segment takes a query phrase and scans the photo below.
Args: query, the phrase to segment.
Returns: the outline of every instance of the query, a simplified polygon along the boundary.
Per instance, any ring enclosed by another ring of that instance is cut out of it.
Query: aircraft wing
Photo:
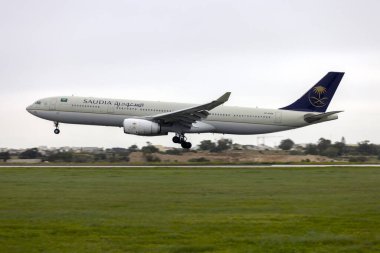
[[[197,106],[192,107],[179,110],[167,113],[159,114],[152,116],[147,117],[144,119],[151,120],[166,123],[176,123],[182,126],[187,128],[191,128],[192,124],[202,119],[207,117],[209,115],[209,111],[216,107],[221,105],[227,101],[228,101],[229,97],[231,93],[227,92],[219,98],[211,102]]]

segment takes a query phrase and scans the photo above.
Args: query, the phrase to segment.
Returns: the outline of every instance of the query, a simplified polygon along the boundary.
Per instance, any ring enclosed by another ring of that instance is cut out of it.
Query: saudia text
[[[144,105],[144,103],[140,103],[126,102],[113,101],[107,100],[97,100],[87,99],[83,99],[83,103],[85,104],[89,104],[106,105],[124,106],[127,107],[143,107]]]

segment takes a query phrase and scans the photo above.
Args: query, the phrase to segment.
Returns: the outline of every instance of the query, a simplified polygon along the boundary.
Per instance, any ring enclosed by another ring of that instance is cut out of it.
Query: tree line
[[[366,160],[365,156],[376,156],[380,161],[380,145],[374,144],[367,140],[357,143],[357,145],[347,145],[343,136],[341,140],[333,143],[330,139],[320,138],[315,144],[311,143],[307,144],[303,147],[298,146],[298,150],[305,154],[326,156],[331,158],[348,157],[351,161],[355,162],[357,158],[358,162]],[[297,145],[290,139],[285,139],[280,142],[279,148],[283,150],[292,151]]]
[[[136,152],[142,152],[143,156],[147,162],[160,162],[160,158],[153,154],[162,153],[172,155],[181,155],[187,152],[195,152],[202,151],[220,153],[238,149],[244,149],[244,146],[234,142],[230,139],[223,138],[216,141],[208,140],[202,140],[195,150],[171,149],[162,152],[156,147],[149,142],[144,146],[140,148],[136,145],[133,145],[128,148],[114,148],[96,152],[80,152],[68,151],[58,152],[49,151],[45,153],[40,152],[37,148],[28,149],[18,154],[16,158],[23,159],[38,159],[49,162],[75,162],[79,163],[90,162],[129,162],[131,153]],[[341,140],[333,143],[330,139],[321,138],[315,143],[311,143],[304,145],[296,144],[292,139],[285,139],[280,142],[278,148],[286,152],[290,155],[315,155],[326,156],[332,158],[346,158],[353,162],[361,162],[366,161],[368,156],[376,156],[380,161],[380,145],[373,144],[366,140],[353,145],[347,145],[343,136]],[[6,161],[13,158],[9,152],[0,152],[0,160]]]

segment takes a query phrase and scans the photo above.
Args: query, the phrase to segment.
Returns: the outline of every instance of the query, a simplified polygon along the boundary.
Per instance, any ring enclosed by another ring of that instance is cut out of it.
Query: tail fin
[[[344,72],[328,72],[325,76],[299,99],[293,103],[287,106],[279,109],[300,111],[317,112],[325,112],[330,103],[341,80],[343,78]]]

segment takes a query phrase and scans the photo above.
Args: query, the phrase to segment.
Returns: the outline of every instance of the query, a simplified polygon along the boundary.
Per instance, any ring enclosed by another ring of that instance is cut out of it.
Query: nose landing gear
[[[54,132],[55,134],[59,134],[60,133],[59,126],[59,122],[54,122],[55,127]]]
[[[177,133],[172,139],[173,142],[176,143],[180,143],[182,148],[186,149],[190,149],[192,146],[192,144],[191,143],[186,141],[187,139],[183,133],[179,134]]]

